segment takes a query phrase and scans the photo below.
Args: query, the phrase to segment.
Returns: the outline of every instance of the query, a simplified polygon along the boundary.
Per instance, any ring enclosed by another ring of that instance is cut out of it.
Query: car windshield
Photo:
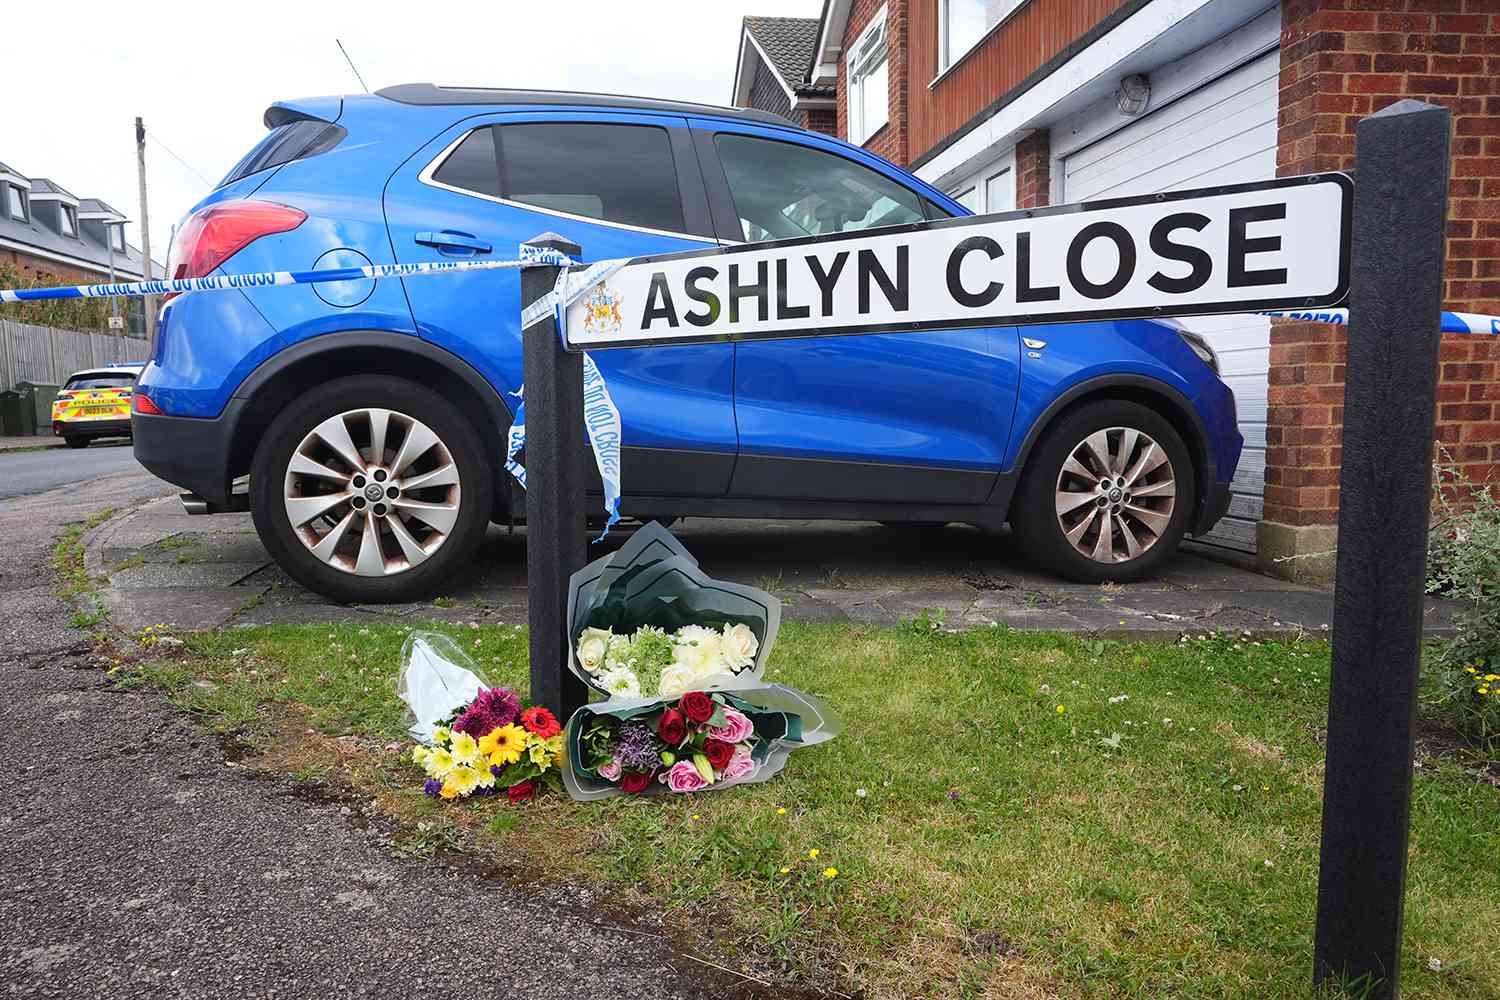
[[[132,375],[127,373],[115,375],[90,375],[80,376],[70,379],[64,387],[68,390],[128,388],[133,385],[134,379]]]

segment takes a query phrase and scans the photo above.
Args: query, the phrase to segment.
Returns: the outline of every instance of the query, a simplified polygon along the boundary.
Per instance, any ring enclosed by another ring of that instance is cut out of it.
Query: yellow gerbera
[[[451,749],[455,761],[462,765],[472,764],[477,758],[479,752],[477,742],[470,734],[462,732],[455,732],[452,736]]]
[[[496,746],[498,728],[492,729],[478,740],[478,748],[481,755],[488,757],[493,754]]]
[[[488,736],[494,738],[494,748],[489,755],[490,764],[502,767],[519,761],[527,743],[527,733],[522,727],[512,724],[494,729]]]

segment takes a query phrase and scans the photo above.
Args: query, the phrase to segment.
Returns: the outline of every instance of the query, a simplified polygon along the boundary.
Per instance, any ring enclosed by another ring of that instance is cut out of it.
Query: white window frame
[[[124,253],[126,248],[124,236],[124,229],[123,224],[108,224],[110,245],[116,253]]]
[[[1016,168],[1014,146],[999,156],[987,160],[978,168],[965,172],[960,179],[945,188],[956,201],[961,193],[968,194],[971,189],[976,190],[974,213],[979,215],[1012,210],[1017,207]],[[1010,180],[1010,198],[1008,204],[990,204],[989,193],[989,183],[1004,173]]]
[[[1009,5],[994,24],[987,28],[968,45],[959,51],[952,51],[949,39],[949,6],[952,0],[937,0],[938,28],[938,71],[933,83],[942,78],[950,70],[965,59],[969,53],[980,47],[991,35],[1015,15],[1015,14],[1028,0],[1005,0]]]
[[[59,204],[59,230],[63,236],[78,239],[78,221],[75,214],[76,210],[65,204]]]
[[[6,184],[6,190],[7,200],[6,211],[9,218],[23,222],[29,221],[25,195],[23,191],[19,186],[12,184]]]
[[[890,122],[889,75],[889,55],[886,36],[887,8],[882,6],[850,48],[847,60],[847,123],[848,141],[861,146]],[[865,81],[882,63],[886,68],[886,91],[883,102],[884,114],[878,122],[865,122]]]

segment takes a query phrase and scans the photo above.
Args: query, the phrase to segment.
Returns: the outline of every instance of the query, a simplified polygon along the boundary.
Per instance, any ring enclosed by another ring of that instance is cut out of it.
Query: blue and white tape
[[[1461,312],[1443,311],[1441,315],[1441,332],[1482,335],[1500,335],[1500,317]],[[1344,325],[1349,322],[1349,309],[1340,308],[1323,310],[1303,311],[1293,310],[1264,312],[1266,316]]]
[[[602,540],[620,519],[622,426],[619,411],[613,400],[604,377],[591,356],[586,351],[583,355],[583,377],[584,425],[602,482],[607,520],[603,531],[597,540]],[[525,490],[526,486],[526,470],[517,457],[526,444],[524,386],[515,395],[520,398],[507,439],[506,469]]]
[[[360,267],[302,271],[279,271],[125,283],[110,283],[47,288],[0,290],[0,303],[56,299],[128,297],[320,283],[367,279],[400,278],[468,271],[550,266],[566,267],[573,262],[565,255],[553,250],[523,245],[517,260],[458,261],[371,265]]]

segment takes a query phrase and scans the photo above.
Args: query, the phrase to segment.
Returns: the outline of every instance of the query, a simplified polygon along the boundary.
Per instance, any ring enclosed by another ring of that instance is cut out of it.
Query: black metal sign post
[[[1370,998],[1392,998],[1398,995],[1427,536],[1428,532],[1449,166],[1450,113],[1442,108],[1407,99],[1360,121],[1357,131],[1351,286],[1330,696],[1315,951],[1315,982],[1373,985]]]
[[[564,721],[587,699],[584,686],[566,667],[570,646],[566,623],[567,589],[571,574],[586,565],[586,445],[583,424],[583,354],[564,351],[552,311],[522,331],[526,423],[525,465],[527,470],[526,517],[530,686],[532,699]],[[523,268],[521,280],[522,309],[554,291],[560,268],[549,266]],[[576,260],[582,249],[550,232],[529,241],[529,245],[557,250]]]

